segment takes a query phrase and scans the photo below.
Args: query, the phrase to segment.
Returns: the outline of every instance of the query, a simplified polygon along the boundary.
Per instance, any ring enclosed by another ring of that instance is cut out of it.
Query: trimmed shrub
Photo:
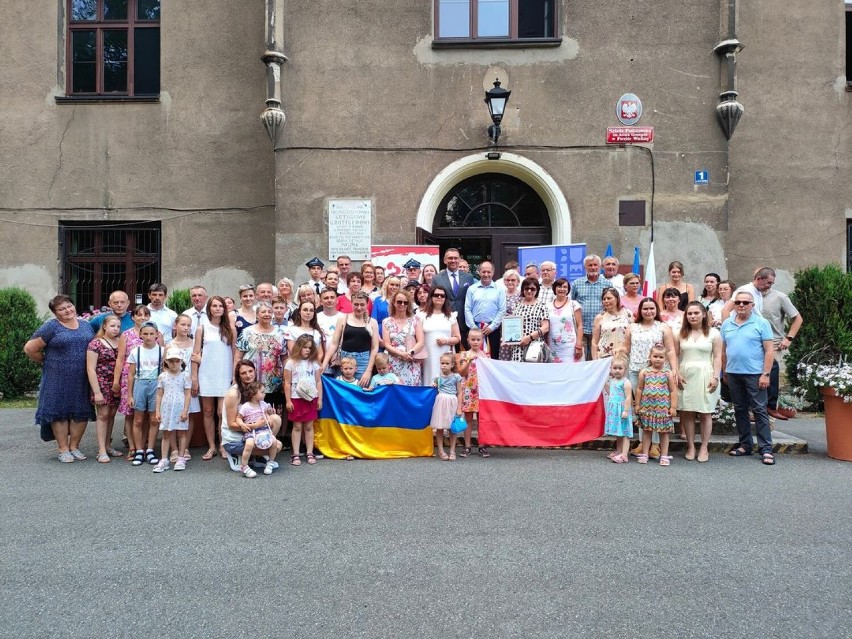
[[[801,386],[797,366],[800,362],[813,363],[836,363],[841,359],[852,360],[852,274],[846,273],[835,264],[822,267],[812,267],[796,273],[796,284],[790,299],[802,315],[803,324],[786,356],[787,374],[794,385]],[[820,397],[807,397],[813,402],[820,402]]]
[[[179,314],[192,306],[189,289],[175,289],[166,300],[166,306],[172,310]]]
[[[37,312],[35,300],[29,292],[17,287],[0,289],[0,393],[7,399],[20,397],[31,391],[37,390],[41,373],[40,367],[25,356],[23,352],[24,345],[42,322]]]

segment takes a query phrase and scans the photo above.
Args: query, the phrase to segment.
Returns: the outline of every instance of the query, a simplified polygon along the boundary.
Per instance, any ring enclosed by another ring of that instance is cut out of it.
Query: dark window
[[[520,180],[508,175],[490,173],[475,176],[460,183],[444,198],[438,210],[438,228],[503,227],[542,227],[549,226],[549,217],[546,206],[539,195],[528,185]]]
[[[157,96],[160,89],[160,0],[68,0],[69,95],[140,96]]]
[[[645,226],[646,210],[644,200],[620,200],[618,204],[619,226]]]
[[[847,222],[847,272],[852,273],[852,219],[848,219]]]
[[[845,31],[846,53],[846,69],[847,87],[852,87],[852,2],[846,0],[845,7]]]
[[[519,40],[552,39],[556,37],[556,0],[435,0],[435,8],[436,40],[463,40],[492,42]]]
[[[63,258],[60,276],[62,291],[72,297],[80,312],[105,305],[111,292],[115,290],[125,290],[133,304],[136,293],[144,293],[152,283],[161,281],[161,232],[159,223],[133,223],[110,226],[97,223],[64,222],[60,226],[60,247]]]

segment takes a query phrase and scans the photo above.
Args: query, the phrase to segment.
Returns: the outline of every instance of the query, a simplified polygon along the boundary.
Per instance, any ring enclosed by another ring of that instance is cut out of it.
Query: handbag
[[[302,377],[296,385],[296,393],[302,400],[311,401],[317,397],[318,392],[314,384],[308,378]]]
[[[416,337],[413,335],[407,335],[405,342],[405,347],[408,352],[412,352],[416,343]],[[428,358],[428,354],[424,345],[419,351],[413,352],[412,357],[415,360],[424,360]]]
[[[263,428],[252,431],[251,436],[254,440],[256,449],[257,448],[264,450],[271,448],[273,444],[274,438],[271,429],[267,427],[263,427]]]
[[[551,358],[549,349],[543,340],[537,340],[529,343],[526,347],[523,354],[523,361],[530,363],[546,363],[551,361]]]
[[[467,423],[463,416],[457,416],[453,420],[450,426],[450,430],[452,434],[460,434],[464,432],[467,427]]]

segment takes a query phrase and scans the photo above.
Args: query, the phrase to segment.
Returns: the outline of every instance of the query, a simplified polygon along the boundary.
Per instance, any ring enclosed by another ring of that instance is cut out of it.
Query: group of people
[[[670,280],[657,291],[656,299],[639,295],[639,274],[620,274],[616,258],[588,255],[584,261],[585,275],[571,282],[558,276],[554,262],[526,266],[522,277],[518,262],[507,263],[498,281],[492,262],[481,262],[475,279],[456,248],[444,251],[442,271],[409,259],[403,276],[387,275],[382,268],[365,261],[357,272],[346,255],[327,266],[316,257],[306,263],[311,278],[297,287],[291,279],[239,287],[237,299],[209,294],[203,285],[190,289],[191,307],[179,313],[165,306],[167,287],[156,283],[148,290],[149,304],[130,309],[127,293],[115,291],[109,296],[109,310],[86,321],[78,316],[72,298],[58,294],[49,305],[55,317],[41,326],[23,348],[27,356],[44,365],[36,417],[44,441],[56,440],[60,462],[85,460],[79,446],[88,421],[95,418],[99,463],[123,455],[135,465],[151,464],[155,472],[185,469],[190,459],[191,413],[200,413],[207,447],[202,460],[229,455],[239,459],[241,473],[253,478],[250,456],[262,454],[266,475],[276,469],[283,424],[290,424],[291,465],[301,465],[301,447],[308,465],[322,457],[314,448],[313,425],[322,406],[322,375],[331,375],[369,391],[382,384],[427,385],[438,389],[432,420],[438,458],[456,460],[456,434],[462,439],[461,458],[471,455],[471,435],[478,413],[477,359],[485,357],[516,362],[570,364],[588,359],[612,358],[612,376],[606,391],[606,433],[621,438],[611,459],[619,464],[628,461],[633,434],[644,433],[633,453],[641,464],[658,457],[662,466],[672,463],[667,444],[677,410],[687,444],[686,458],[707,461],[711,423],[724,373],[736,411],[741,443],[731,454],[752,455],[749,410],[756,419],[759,451],[765,464],[774,463],[768,419],[775,409],[766,392],[779,382],[774,352],[787,348],[801,325],[801,317],[784,294],[773,290],[774,270],[758,269],[752,283],[740,288],[710,272],[699,297],[685,279],[682,263],[669,264]],[[126,453],[113,448],[113,423],[117,414],[125,415]],[[453,429],[448,452],[444,447],[444,432],[455,418],[465,419],[465,431]],[[696,418],[700,425],[700,447],[694,445]],[[488,448],[478,447],[480,456],[489,457]],[[216,415],[221,416],[217,444]]]

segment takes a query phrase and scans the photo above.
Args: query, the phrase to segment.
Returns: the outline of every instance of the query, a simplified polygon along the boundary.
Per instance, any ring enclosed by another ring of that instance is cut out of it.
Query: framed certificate
[[[523,335],[522,328],[523,321],[521,316],[504,316],[502,323],[502,342],[508,344],[519,344]]]

